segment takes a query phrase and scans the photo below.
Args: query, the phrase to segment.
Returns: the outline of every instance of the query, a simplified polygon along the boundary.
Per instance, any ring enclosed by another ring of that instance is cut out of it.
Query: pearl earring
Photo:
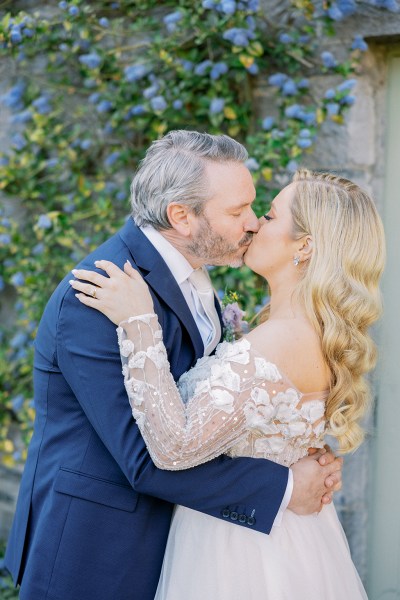
[[[296,266],[298,266],[300,261],[300,257],[299,256],[295,256],[293,260],[293,264]]]

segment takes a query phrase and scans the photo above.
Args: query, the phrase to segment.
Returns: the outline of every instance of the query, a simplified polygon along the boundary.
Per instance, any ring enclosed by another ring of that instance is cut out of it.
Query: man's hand
[[[329,504],[332,500],[332,495],[334,491],[338,491],[341,487],[341,471],[343,463],[343,459],[335,457],[329,448],[330,447],[310,453],[310,455],[300,460],[291,467],[293,475],[293,493],[288,508],[297,514],[306,515],[316,513],[320,511],[324,504]]]

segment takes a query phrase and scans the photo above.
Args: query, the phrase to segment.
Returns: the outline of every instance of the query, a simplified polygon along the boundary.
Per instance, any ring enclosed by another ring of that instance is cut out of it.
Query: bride
[[[245,264],[268,281],[272,300],[259,325],[237,342],[221,342],[213,356],[203,358],[175,384],[170,372],[161,330],[146,283],[128,263],[122,271],[107,260],[96,263],[109,277],[80,269],[75,274],[78,279],[72,283],[81,302],[102,312],[117,325],[125,384],[133,414],[155,464],[162,469],[176,470],[190,468],[223,453],[232,457],[243,456],[267,458],[288,467],[307,454],[309,447],[323,447],[326,432],[336,437],[342,452],[354,451],[364,439],[360,421],[368,406],[369,394],[364,376],[375,364],[376,349],[367,331],[380,314],[381,303],[378,285],[384,262],[384,236],[380,218],[370,197],[354,183],[336,176],[303,170],[296,173],[293,182],[278,194],[245,256]],[[181,506],[176,507],[155,600],[358,600],[368,598],[350,557],[348,546],[333,505],[326,505],[318,515],[300,516],[286,509],[280,524],[268,536],[245,527],[232,527],[226,521],[245,518],[246,507],[223,511],[226,522]],[[95,299],[89,295],[94,283],[98,287]]]

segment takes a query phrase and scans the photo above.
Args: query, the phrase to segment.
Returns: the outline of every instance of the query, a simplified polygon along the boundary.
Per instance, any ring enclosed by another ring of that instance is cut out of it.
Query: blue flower
[[[309,138],[311,137],[311,133],[309,129],[303,128],[305,129],[300,130],[299,134],[299,138]]]
[[[351,95],[347,95],[340,100],[341,104],[347,105],[349,106],[353,105],[355,101],[355,97]]]
[[[11,138],[13,146],[18,150],[21,150],[26,146],[27,142],[25,138],[20,133],[16,133]]]
[[[220,3],[221,10],[224,14],[231,15],[235,13],[236,9],[236,2],[233,0],[222,0],[221,5]]]
[[[357,49],[363,52],[367,51],[368,47],[368,45],[365,41],[361,35],[356,35],[351,46],[352,51]]]
[[[93,92],[88,98],[88,102],[95,104],[97,103],[100,98],[100,94],[97,92]]]
[[[105,17],[103,17],[99,19],[99,25],[105,28],[109,27],[109,20]]]
[[[98,113],[105,113],[111,110],[112,106],[112,104],[110,101],[106,100],[103,100],[97,104],[96,109]]]
[[[183,16],[181,12],[179,10],[165,16],[163,20],[165,24],[168,31],[168,32],[173,33],[177,28],[177,23],[181,20]]]
[[[159,90],[159,86],[158,83],[153,85],[152,85],[147,88],[143,91],[143,95],[146,99],[150,99],[156,96]]]
[[[25,282],[25,278],[23,274],[24,273],[18,272],[14,274],[13,274],[11,278],[11,280],[12,284],[16,287],[23,286]]]
[[[59,50],[62,52],[66,52],[70,49],[69,48],[68,44],[64,43],[61,43],[59,46]]]
[[[1,221],[1,225],[6,228],[10,228],[11,227],[11,223],[9,219],[5,217]]]
[[[28,28],[24,28],[22,32],[23,36],[28,38],[32,38],[34,34],[34,31],[32,29]]]
[[[105,166],[108,167],[112,166],[118,159],[120,156],[120,152],[116,151],[113,152],[105,158],[104,163]]]
[[[22,37],[21,30],[19,29],[20,28],[16,26],[12,28],[10,32],[10,39],[13,44],[18,44],[22,42]]]
[[[133,116],[138,116],[144,114],[146,111],[145,107],[142,105],[140,104],[135,106],[130,109],[130,115]]]
[[[286,74],[280,73],[276,73],[272,75],[268,78],[268,80],[269,84],[276,87],[282,87],[288,78]]]
[[[298,167],[298,163],[294,160],[290,160],[286,167],[288,171],[292,173],[296,171]]]
[[[64,0],[62,0],[58,5],[60,9],[64,10],[67,9],[68,5],[68,3]]]
[[[12,124],[23,124],[29,122],[32,118],[32,114],[29,110],[25,110],[12,116],[11,121]]]
[[[250,171],[257,171],[260,167],[260,166],[256,159],[252,157],[251,157],[246,160],[245,165]]]
[[[142,64],[138,64],[136,65],[131,65],[124,68],[124,73],[126,81],[132,83],[137,81],[143,78],[148,72],[148,68]]]
[[[45,163],[46,168],[53,168],[57,165],[59,161],[58,158],[50,158],[52,159],[48,159]]]
[[[0,167],[3,166],[7,166],[9,163],[9,158],[7,156],[4,156],[0,157]]]
[[[26,87],[24,82],[20,81],[15,85],[6,94],[1,97],[1,102],[6,106],[14,110],[19,110],[23,108],[22,98]]]
[[[267,117],[262,120],[262,129],[266,131],[270,131],[274,125],[275,124],[275,120],[274,117],[270,116]]]
[[[331,103],[327,103],[326,106],[327,114],[332,117],[338,115],[340,106],[339,105],[338,103],[334,102],[329,102]]]
[[[0,292],[4,290],[5,288],[5,284],[4,279],[1,275],[0,278]]]
[[[337,89],[339,92],[343,92],[348,91],[352,89],[356,83],[356,80],[354,79],[350,79],[343,82],[339,85],[338,84]]]
[[[22,394],[20,394],[12,398],[11,402],[14,412],[18,412],[22,407],[24,403],[24,398]]]
[[[246,67],[247,71],[252,75],[256,75],[259,73],[259,69],[258,65],[254,62],[248,67]]]
[[[287,79],[284,83],[281,89],[282,93],[284,96],[288,96],[295,95],[298,91],[297,87],[295,83],[292,79]]]
[[[80,148],[84,150],[88,150],[92,144],[92,141],[89,139],[84,139],[80,144]]]
[[[224,32],[223,39],[230,41],[233,45],[241,47],[247,47],[249,44],[249,40],[255,38],[255,34],[252,30],[243,28],[231,28]]]
[[[337,21],[341,21],[344,17],[344,15],[335,2],[333,2],[328,9],[328,14],[331,19]]]
[[[300,148],[304,149],[309,148],[312,144],[312,140],[308,138],[303,138],[299,137],[297,140],[297,144]]]
[[[10,347],[14,349],[20,348],[26,345],[26,344],[28,337],[26,333],[21,331],[18,331],[13,337],[10,341]]]
[[[283,43],[284,44],[288,44],[292,42],[293,42],[293,37],[290,35],[286,33],[281,33],[279,36],[279,42]]]
[[[121,202],[122,200],[123,202],[126,198],[126,193],[122,191],[121,191],[116,194],[116,199]]]
[[[309,80],[305,78],[302,78],[297,84],[298,89],[308,89],[310,84],[309,85]]]
[[[212,61],[210,60],[205,60],[200,63],[195,67],[194,72],[197,75],[203,76],[207,70],[211,68],[212,66]]]
[[[0,235],[0,244],[6,246],[4,245],[9,245],[11,242],[11,236],[8,234],[3,233],[1,234]]]
[[[325,51],[321,53],[321,58],[323,62],[323,65],[327,68],[334,68],[337,66],[337,62],[335,58],[332,53],[328,51]]]
[[[41,255],[44,251],[45,247],[43,243],[40,242],[34,246],[32,250],[32,254],[35,256],[37,256]]]
[[[345,17],[349,16],[355,12],[357,7],[356,8],[356,4],[355,0],[337,0],[337,4],[340,10]]]
[[[218,79],[221,75],[226,74],[228,71],[228,67],[226,63],[224,62],[219,62],[214,64],[211,70],[210,77],[214,80]]]
[[[217,3],[212,0],[203,0],[202,3],[202,7],[210,10],[216,8]]]
[[[297,104],[292,104],[294,105],[290,105],[285,108],[285,116],[289,118],[300,119],[302,119],[304,114],[304,110],[301,106]]]
[[[45,96],[40,96],[32,102],[32,104],[36,109],[39,114],[47,114],[51,111],[51,107],[49,103],[49,98]]]
[[[193,70],[193,66],[194,66],[193,62],[189,60],[180,59],[176,62],[178,62],[186,72],[190,72]]]
[[[84,65],[90,69],[95,69],[99,67],[101,63],[102,59],[101,58],[96,52],[92,52],[92,53],[81,55],[79,58],[79,62]]]
[[[167,103],[165,99],[162,95],[152,98],[150,101],[151,108],[155,111],[160,112],[164,111],[167,107]]]
[[[77,16],[79,13],[79,8],[76,6],[71,6],[68,11],[71,16]]]
[[[210,107],[210,114],[217,114],[222,112],[224,108],[225,104],[225,100],[221,98],[215,98],[211,100]]]
[[[173,108],[177,110],[178,110],[182,109],[183,105],[183,101],[179,99],[178,99],[173,102]]]
[[[324,98],[330,100],[336,97],[336,92],[334,89],[330,88],[325,92],[324,97]]]
[[[42,229],[46,230],[51,228],[52,226],[52,222],[50,218],[49,218],[47,214],[41,214],[37,222],[37,227],[40,229]]]

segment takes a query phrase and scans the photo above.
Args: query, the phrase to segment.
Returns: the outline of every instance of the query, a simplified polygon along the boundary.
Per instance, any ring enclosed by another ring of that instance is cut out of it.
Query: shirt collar
[[[193,268],[187,260],[162,234],[152,226],[141,226],[140,229],[150,242],[160,254],[167,265],[173,276],[178,284],[179,285],[186,281],[194,270]]]

